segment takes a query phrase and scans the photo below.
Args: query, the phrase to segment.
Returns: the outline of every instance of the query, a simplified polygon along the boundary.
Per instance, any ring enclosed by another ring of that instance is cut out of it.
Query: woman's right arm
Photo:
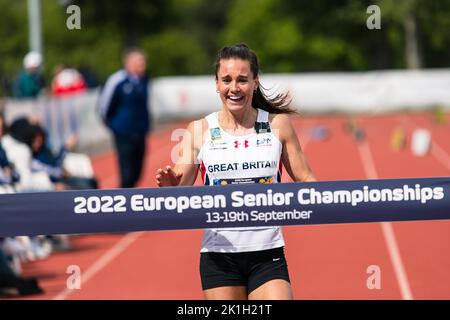
[[[177,159],[174,167],[167,166],[163,169],[161,168],[157,169],[156,182],[159,187],[174,186],[189,186],[194,184],[196,180],[198,172],[197,158],[202,142],[202,137],[203,131],[193,129],[200,127],[201,129],[202,120],[194,121],[189,124],[180,145],[179,159]]]

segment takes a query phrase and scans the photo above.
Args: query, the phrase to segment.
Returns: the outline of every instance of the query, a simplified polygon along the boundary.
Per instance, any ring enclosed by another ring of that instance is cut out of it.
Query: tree
[[[391,68],[446,67],[450,66],[450,0],[335,0],[151,0],[131,0],[121,1],[99,0],[42,0],[44,56],[45,77],[51,78],[54,66],[61,63],[79,67],[88,64],[102,81],[121,66],[121,54],[124,48],[131,45],[142,46],[149,55],[150,71],[153,76],[174,75],[213,74],[212,66],[218,49],[225,45],[243,41],[248,43],[258,54],[261,59],[263,72],[354,71]],[[26,0],[0,0],[0,43],[0,94],[7,94],[10,83],[22,66],[22,60],[28,49],[28,29]],[[366,28],[367,6],[377,4],[381,10],[381,30],[370,30]],[[67,15],[66,8],[73,3],[81,8],[81,29],[69,30],[66,26]]]

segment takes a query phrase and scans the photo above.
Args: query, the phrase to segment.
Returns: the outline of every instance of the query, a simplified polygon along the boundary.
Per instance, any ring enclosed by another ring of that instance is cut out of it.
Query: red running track
[[[450,221],[375,223],[284,227],[286,251],[295,299],[450,299]],[[74,250],[63,253],[55,253],[46,260],[27,263],[24,267],[26,276],[37,276],[47,293],[31,299],[203,299],[198,269],[202,231],[198,230],[166,231],[119,234],[85,235],[72,237]],[[299,117],[293,119],[305,153],[318,179],[329,180],[448,176],[450,172],[450,124],[433,125],[431,116],[425,113],[409,114],[397,114],[358,117],[354,120],[364,128],[367,139],[361,143],[356,143],[350,135],[343,130],[346,116]],[[168,125],[153,135],[149,140],[150,153],[146,163],[145,174],[139,186],[155,187],[154,177],[156,169],[170,163],[171,148],[179,142],[170,140],[173,129],[186,127],[187,122]],[[413,128],[424,127],[431,131],[433,138],[432,148],[429,154],[423,157],[414,157],[409,148],[399,151],[392,151],[388,145],[395,127],[402,127],[410,138]],[[103,189],[117,186],[118,181],[114,155],[110,152],[93,158],[94,168]],[[76,290],[66,290],[66,282],[69,276],[66,271],[70,265],[78,265],[82,273],[81,289]],[[381,273],[381,289],[371,289],[367,287],[370,266],[378,266]],[[331,137],[324,140],[314,140],[310,130],[319,125],[328,128]],[[287,176],[282,181],[290,181]]]

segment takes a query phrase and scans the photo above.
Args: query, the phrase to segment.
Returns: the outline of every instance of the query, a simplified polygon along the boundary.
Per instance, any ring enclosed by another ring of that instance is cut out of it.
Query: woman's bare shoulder
[[[204,133],[208,128],[208,123],[206,119],[205,118],[201,118],[201,119],[194,120],[188,123],[187,130],[191,131],[193,133]]]
[[[273,129],[285,129],[286,127],[291,125],[291,121],[290,119],[291,115],[285,114],[270,114],[269,117],[269,121]]]
[[[188,137],[190,137],[191,141],[196,149],[200,149],[204,142],[205,133],[206,133],[208,128],[208,124],[207,119],[203,118],[196,120],[192,121],[188,124],[187,129]]]

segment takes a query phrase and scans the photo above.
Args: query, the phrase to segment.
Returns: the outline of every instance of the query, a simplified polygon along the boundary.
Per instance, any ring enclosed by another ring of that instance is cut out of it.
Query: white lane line
[[[124,251],[135,241],[144,233],[142,232],[132,232],[134,233],[129,233],[124,236],[111,248],[105,253],[89,267],[86,271],[81,273],[81,289],[91,279],[112,261]],[[63,300],[72,294],[78,291],[78,290],[66,288],[56,295],[52,300]]]
[[[380,223],[383,235],[386,242],[390,258],[392,263],[403,300],[413,300],[413,297],[407,276],[397,243],[394,231],[390,222]],[[376,169],[371,151],[368,142],[365,140],[358,144],[358,150],[361,158],[365,173],[368,179],[377,179],[378,175]]]
[[[357,144],[359,153],[362,160],[362,164],[367,178],[370,179],[376,179],[379,177],[378,176],[375,165],[370,147],[366,140],[364,140]]]
[[[382,222],[381,225],[383,233],[387,246],[389,250],[389,254],[396,274],[397,279],[401,292],[403,300],[414,300],[412,293],[404,266],[401,257],[395,235],[391,222]]]

